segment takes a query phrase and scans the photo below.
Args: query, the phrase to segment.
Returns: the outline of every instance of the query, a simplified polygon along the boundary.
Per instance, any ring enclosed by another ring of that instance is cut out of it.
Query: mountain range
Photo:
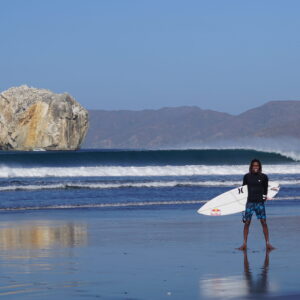
[[[196,106],[166,107],[155,110],[150,109],[137,111],[125,110],[117,110],[113,111],[101,110],[89,110],[90,127],[84,142],[81,148],[140,148],[151,149],[201,146],[202,147],[217,143],[220,145],[229,141],[237,144],[241,141],[256,139],[275,139],[283,137],[298,139],[300,138],[300,101],[271,101],[263,105],[236,115],[210,110],[204,110]]]

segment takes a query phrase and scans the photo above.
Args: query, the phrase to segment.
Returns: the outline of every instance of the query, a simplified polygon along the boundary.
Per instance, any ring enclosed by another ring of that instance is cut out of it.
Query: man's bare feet
[[[266,246],[266,250],[271,251],[277,248],[273,247],[270,243],[267,243]]]
[[[247,246],[248,245],[244,244],[240,247],[236,249],[239,250],[243,251],[247,250]]]

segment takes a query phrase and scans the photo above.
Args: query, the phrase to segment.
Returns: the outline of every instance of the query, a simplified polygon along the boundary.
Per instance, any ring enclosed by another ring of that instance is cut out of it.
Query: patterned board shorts
[[[255,212],[257,219],[261,220],[265,220],[266,218],[265,206],[264,202],[247,202],[246,206],[245,211],[243,214],[243,221],[251,221],[252,216],[254,212]]]

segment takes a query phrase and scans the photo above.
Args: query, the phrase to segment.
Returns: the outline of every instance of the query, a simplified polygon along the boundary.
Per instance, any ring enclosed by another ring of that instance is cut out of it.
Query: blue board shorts
[[[265,206],[264,202],[247,202],[246,206],[245,211],[243,214],[243,221],[251,221],[252,216],[254,212],[255,212],[257,219],[261,220],[265,220],[266,218]]]

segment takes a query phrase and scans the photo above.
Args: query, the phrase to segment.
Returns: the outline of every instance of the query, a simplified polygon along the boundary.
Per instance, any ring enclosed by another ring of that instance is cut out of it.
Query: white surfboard
[[[200,214],[212,216],[221,216],[233,214],[241,212],[245,210],[245,206],[247,201],[248,192],[246,184],[245,186],[241,186],[228,191],[216,197],[209,201],[204,205],[197,211]],[[270,181],[268,188],[268,198],[274,198],[278,192],[280,188],[278,182],[274,182]]]

